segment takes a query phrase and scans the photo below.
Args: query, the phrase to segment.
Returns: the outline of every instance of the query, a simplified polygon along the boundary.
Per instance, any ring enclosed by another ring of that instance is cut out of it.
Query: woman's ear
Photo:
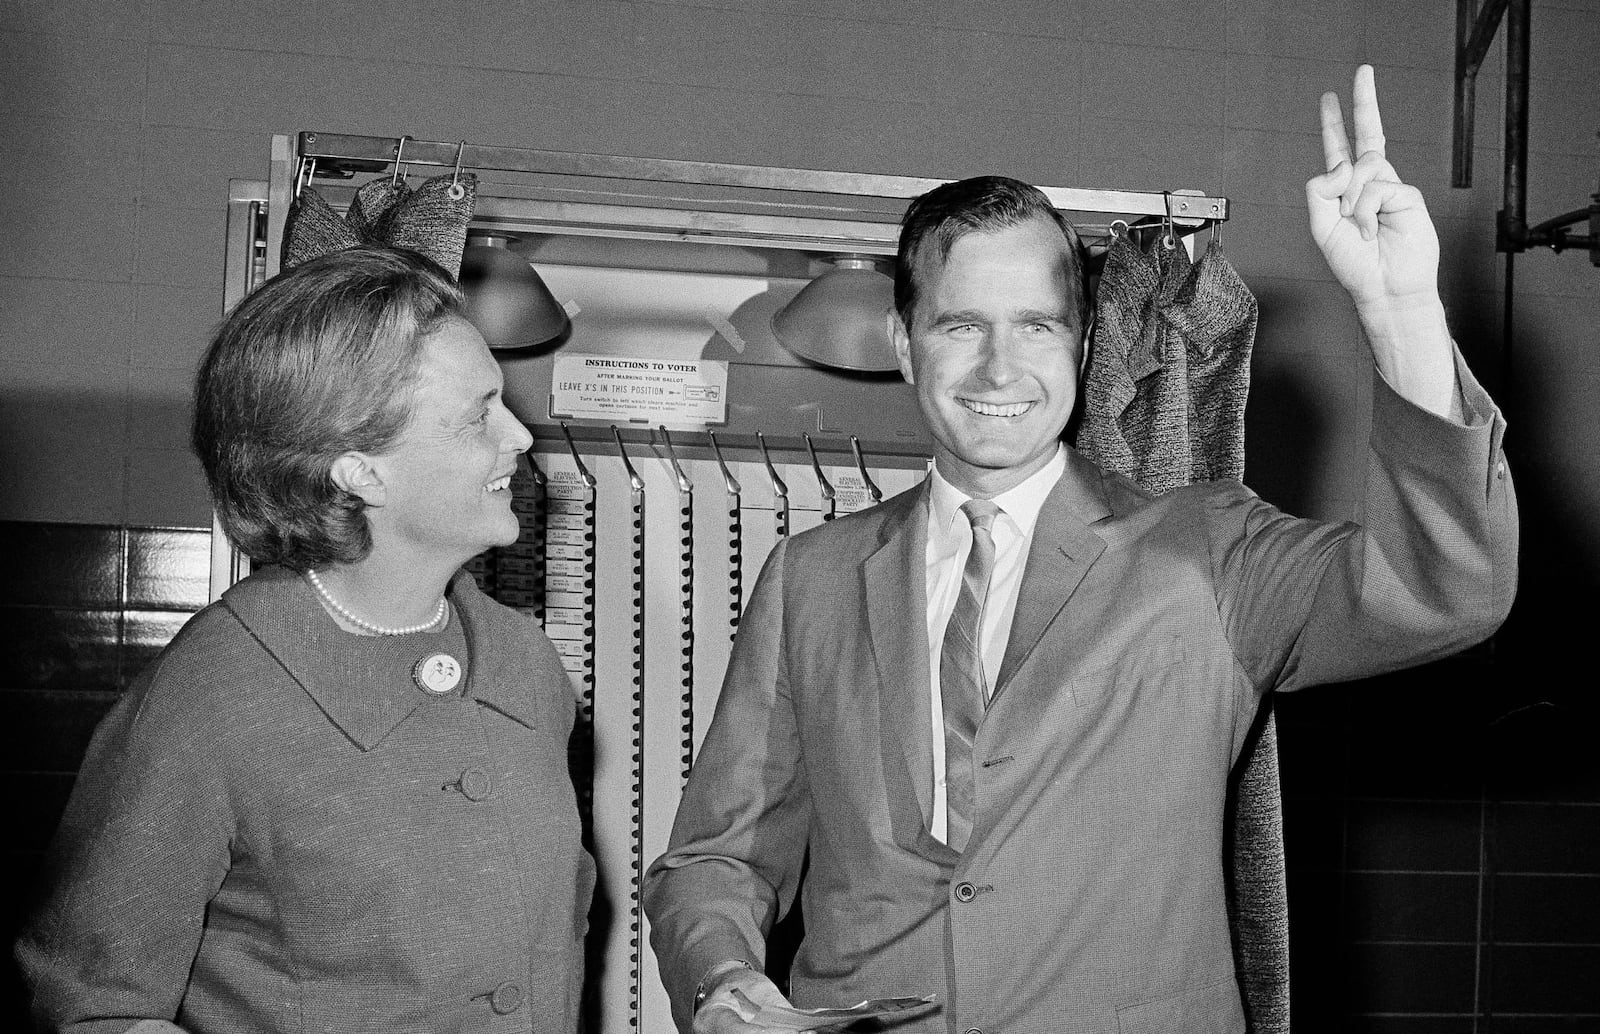
[[[385,486],[380,473],[365,454],[357,452],[348,452],[336,458],[332,465],[330,476],[334,484],[343,491],[358,497],[369,507],[381,507],[385,501]]]
[[[1086,317],[1085,324],[1080,343],[1080,360],[1079,379],[1081,383],[1089,361],[1095,324],[1096,310],[1091,306]]]

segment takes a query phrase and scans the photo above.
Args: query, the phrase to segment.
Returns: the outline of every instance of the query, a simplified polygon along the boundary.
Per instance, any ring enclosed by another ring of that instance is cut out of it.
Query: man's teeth
[[[492,492],[508,488],[512,477],[508,475],[489,482],[485,487],[485,491]]]
[[[1032,406],[1033,402],[1023,402],[1000,404],[988,403],[975,400],[965,399],[961,401],[965,407],[979,415],[999,417],[1015,417],[1026,413]]]

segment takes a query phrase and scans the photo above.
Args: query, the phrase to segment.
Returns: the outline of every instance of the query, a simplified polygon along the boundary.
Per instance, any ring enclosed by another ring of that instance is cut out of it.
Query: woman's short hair
[[[944,183],[913,200],[902,218],[894,280],[894,305],[902,320],[909,326],[917,297],[917,277],[924,274],[931,249],[936,249],[939,263],[946,261],[955,242],[973,232],[992,232],[1016,226],[1035,218],[1045,218],[1060,228],[1066,241],[1069,267],[1068,288],[1078,316],[1079,330],[1086,328],[1090,303],[1084,275],[1085,252],[1077,233],[1039,188],[1008,177],[983,176]]]
[[[464,318],[462,293],[445,270],[416,252],[359,246],[307,261],[263,284],[235,307],[213,338],[197,372],[191,443],[203,466],[221,526],[232,543],[255,562],[299,569],[362,560],[372,547],[362,500],[337,486],[330,476],[335,459],[349,451],[381,453],[393,445],[409,419],[422,341],[450,317]]]

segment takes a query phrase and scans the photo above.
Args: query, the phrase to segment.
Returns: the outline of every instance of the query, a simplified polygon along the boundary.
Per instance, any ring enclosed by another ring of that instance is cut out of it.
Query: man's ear
[[[331,479],[338,488],[359,498],[369,507],[382,507],[386,498],[386,487],[380,474],[367,455],[359,452],[348,452],[335,459],[330,472]]]
[[[914,384],[914,377],[910,354],[909,334],[898,311],[891,308],[886,315],[888,334],[894,348],[901,373],[907,383]]]

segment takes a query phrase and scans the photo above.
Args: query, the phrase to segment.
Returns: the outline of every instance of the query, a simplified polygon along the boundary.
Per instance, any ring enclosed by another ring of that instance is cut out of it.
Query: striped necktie
[[[945,737],[945,763],[947,826],[946,844],[959,852],[965,848],[972,826],[974,776],[972,750],[977,726],[986,705],[987,685],[982,662],[982,620],[994,562],[994,545],[990,528],[1001,509],[990,500],[973,499],[960,508],[972,525],[972,546],[963,571],[960,592],[943,638],[940,661],[940,681]]]

